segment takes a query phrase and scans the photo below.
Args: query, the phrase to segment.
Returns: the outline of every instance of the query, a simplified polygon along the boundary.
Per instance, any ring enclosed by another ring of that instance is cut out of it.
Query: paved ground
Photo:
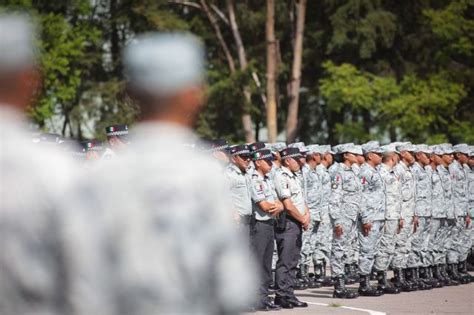
[[[369,314],[373,315],[394,314],[414,314],[418,315],[429,314],[474,314],[474,283],[452,287],[447,287],[425,291],[418,291],[407,293],[401,293],[397,295],[385,295],[381,297],[361,297],[352,300],[332,299],[332,288],[326,287],[301,291],[296,291],[298,297],[302,300],[310,304],[308,308],[300,309],[285,310],[274,312],[258,312],[254,314],[277,314],[281,315],[290,314],[337,314],[346,315]]]

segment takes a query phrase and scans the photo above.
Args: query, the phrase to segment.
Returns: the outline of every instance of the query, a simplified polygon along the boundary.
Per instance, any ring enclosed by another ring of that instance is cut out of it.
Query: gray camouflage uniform
[[[446,223],[447,215],[447,210],[445,202],[445,196],[442,181],[438,170],[440,166],[432,172],[432,219],[430,233],[430,243],[429,247],[433,254],[433,265],[446,264],[446,250],[445,245],[448,234],[447,221]]]
[[[456,214],[454,206],[453,193],[453,181],[452,176],[447,168],[443,166],[439,165],[437,168],[437,172],[439,173],[443,190],[444,199],[443,200],[443,207],[446,211],[447,225],[447,230],[446,234],[445,243],[446,260],[448,264],[454,263],[458,263],[458,256],[457,252],[452,249],[457,245],[459,234],[459,230],[456,224]]]
[[[316,171],[321,181],[321,192],[320,214],[321,221],[320,222],[317,231],[313,236],[313,245],[312,246],[315,250],[313,256],[313,262],[314,264],[318,263],[323,264],[324,261],[328,266],[330,262],[331,245],[333,233],[329,213],[329,205],[331,193],[331,178],[327,169],[324,165],[321,164],[316,167]]]
[[[383,234],[376,252],[374,267],[377,271],[386,271],[390,265],[394,255],[395,251],[396,236],[398,228],[399,220],[401,217],[401,184],[399,179],[393,171],[384,164],[381,164],[378,169],[384,183],[386,196],[385,223]]]

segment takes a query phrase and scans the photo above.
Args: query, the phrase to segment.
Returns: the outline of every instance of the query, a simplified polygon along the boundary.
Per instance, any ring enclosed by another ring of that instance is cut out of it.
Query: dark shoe
[[[474,281],[474,277],[473,277],[468,273],[467,268],[467,262],[465,261],[463,261],[458,264],[458,272],[462,279],[463,277],[467,283],[473,282]]]
[[[296,279],[295,283],[293,287],[294,290],[306,290],[308,287],[307,283],[302,279]]]
[[[257,304],[256,309],[258,311],[276,311],[281,309],[281,306],[274,304],[273,300],[270,298],[266,298],[266,299]]]
[[[419,268],[412,268],[414,276],[414,280],[415,280],[418,286],[419,290],[431,290],[432,288],[432,286],[421,279],[419,275]]]
[[[352,277],[351,270],[351,265],[347,264],[345,264],[344,268],[345,280],[345,284],[348,285],[356,283],[356,281],[354,277]]]
[[[394,276],[393,280],[394,286],[398,288],[402,291],[405,292],[410,292],[415,291],[418,289],[417,288],[410,285],[405,279],[404,273],[402,269],[396,268],[398,269],[394,269]]]
[[[469,281],[461,276],[458,272],[458,264],[448,264],[447,267],[447,272],[449,276],[452,280],[456,281],[461,284],[465,284],[469,283]]]
[[[308,307],[308,304],[299,300],[294,296],[287,299],[287,301],[294,307],[301,308]]]
[[[413,269],[411,268],[404,268],[403,271],[405,280],[410,286],[412,288],[415,290],[417,290],[419,289],[418,284],[415,280],[414,277]]]
[[[360,277],[358,271],[358,266],[356,263],[352,263],[349,268],[351,276],[355,281],[356,283],[359,282],[360,282]]]
[[[378,289],[382,291],[386,294],[398,294],[400,293],[400,289],[390,284],[390,283],[387,278],[386,273],[385,271],[377,271]]]
[[[441,264],[443,265],[439,265],[440,271],[443,278],[446,286],[456,286],[460,284],[460,282],[451,278],[448,274],[447,271],[447,265],[445,264]]]
[[[431,267],[423,267],[421,268],[420,269],[420,277],[424,282],[429,284],[434,288],[439,288],[443,287],[443,284],[439,281],[433,277],[433,271]]]
[[[359,297],[357,292],[350,291],[345,288],[345,281],[344,276],[340,276],[335,279],[335,289],[333,293],[333,298],[351,299]]]
[[[358,291],[359,295],[362,296],[370,296],[374,297],[383,295],[383,292],[377,289],[377,288],[370,285],[370,276],[368,275],[360,275],[360,285]]]
[[[287,298],[283,297],[276,296],[274,302],[274,303],[282,308],[288,309],[292,309],[293,307],[293,305],[289,302]]]

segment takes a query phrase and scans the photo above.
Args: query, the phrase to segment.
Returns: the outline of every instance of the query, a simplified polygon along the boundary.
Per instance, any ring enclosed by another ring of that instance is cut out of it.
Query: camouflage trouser
[[[350,243],[351,245],[348,252],[346,256],[346,262],[344,263],[349,264],[358,263],[359,257],[359,246],[358,235],[357,226],[352,232]]]
[[[459,262],[465,260],[470,249],[470,240],[469,229],[466,228],[466,217],[458,217],[455,223],[449,225],[449,234],[448,239],[446,244],[447,254],[447,263],[451,264]]]
[[[414,233],[411,240],[411,250],[408,256],[408,260],[407,267],[411,268],[418,267],[429,267],[432,263],[432,257],[431,253],[429,249],[430,236],[431,222],[431,217],[419,217],[419,224],[417,229]]]
[[[313,240],[315,250],[313,254],[313,261],[322,263],[324,260],[328,266],[330,263],[331,245],[333,234],[331,223],[325,220],[320,222],[317,233],[313,234],[312,242]]]
[[[359,251],[358,269],[360,275],[369,275],[373,267],[376,250],[383,235],[384,225],[385,221],[381,220],[377,220],[372,222],[372,227],[368,235],[364,236],[362,232],[362,225],[360,221],[358,223],[358,237],[359,245],[360,253]]]
[[[446,264],[446,241],[448,234],[448,228],[446,218],[432,218],[431,222],[430,237],[429,247],[432,252],[433,260],[433,265]]]
[[[311,220],[308,230],[302,232],[302,247],[300,255],[299,265],[310,265],[315,249],[314,235],[316,234],[314,230],[316,222],[316,221]]]
[[[347,260],[347,256],[352,250],[352,236],[356,227],[356,222],[349,219],[345,218],[341,222],[343,230],[343,234],[339,237],[336,237],[334,230],[334,223],[332,227],[333,229],[333,235],[331,251],[331,272],[333,277],[336,277],[344,275],[344,266]]]
[[[411,246],[411,242],[413,235],[413,217],[407,217],[403,218],[404,222],[403,228],[401,229],[400,233],[396,235],[396,240],[395,253],[391,265],[394,268],[403,268],[401,269],[407,268],[408,256],[412,249]]]
[[[374,268],[378,271],[384,271],[388,269],[393,258],[395,252],[396,236],[398,228],[398,220],[386,220],[384,225],[383,234],[380,241],[379,245],[376,250],[375,260],[374,264]]]

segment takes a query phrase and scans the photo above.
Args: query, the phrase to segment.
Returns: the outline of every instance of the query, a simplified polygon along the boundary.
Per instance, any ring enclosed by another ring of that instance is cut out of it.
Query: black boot
[[[420,276],[425,282],[426,283],[430,284],[433,288],[439,288],[443,287],[443,283],[433,277],[433,269],[430,267],[420,267]]]
[[[335,289],[333,293],[333,298],[351,299],[356,298],[358,297],[358,293],[346,289],[344,276],[340,276],[335,279]]]
[[[416,287],[412,287],[405,279],[404,271],[400,268],[396,268],[398,269],[394,269],[394,286],[400,289],[401,291],[406,292],[416,291],[417,289]]]
[[[450,276],[454,278],[454,279],[462,284],[466,284],[470,283],[470,279],[466,277],[462,277],[464,276],[460,274],[458,270],[458,263],[454,263],[452,264],[448,264],[448,274],[450,274]]]
[[[376,270],[372,269],[370,276],[370,280],[373,281],[377,280],[377,274]]]
[[[415,282],[417,283],[419,290],[428,290],[432,289],[432,286],[421,279],[419,275],[419,268],[411,268],[413,271],[413,277]]]
[[[299,269],[296,276],[296,280],[293,287],[295,291],[296,290],[304,290],[308,288],[308,286],[305,279],[303,274],[306,272],[307,275],[307,267],[305,270],[305,265],[300,265]]]
[[[404,275],[406,282],[410,285],[412,289],[417,290],[419,289],[418,284],[414,279],[414,274],[412,268],[405,268],[404,270],[403,268]]]
[[[324,280],[324,275],[325,269],[323,272],[323,264],[320,262],[313,261],[314,267],[314,277],[316,282],[322,285]]]
[[[400,293],[400,289],[394,286],[389,282],[387,278],[386,271],[377,271],[378,289],[382,291],[386,294],[396,294]]]
[[[461,277],[465,279],[466,279],[467,283],[473,282],[474,281],[474,277],[473,277],[468,273],[467,268],[467,264],[466,260],[463,261],[458,263],[458,271]]]
[[[352,276],[351,269],[351,265],[347,264],[345,264],[344,268],[345,280],[345,284],[352,284],[356,283],[356,281],[354,277]]]
[[[383,295],[383,291],[377,289],[377,288],[370,285],[370,276],[368,275],[360,275],[360,285],[358,291],[359,295],[362,296],[374,296],[374,297]]]
[[[445,285],[448,286],[456,286],[460,284],[460,282],[453,279],[449,276],[447,270],[447,265],[445,264],[441,264],[443,265],[439,265],[440,269],[442,275],[445,280]]]
[[[326,261],[323,262],[322,271],[322,277],[323,279],[322,286],[328,287],[329,286],[334,286],[335,284],[335,283],[333,278],[328,276],[326,270]]]
[[[303,265],[300,267],[302,271],[302,276],[304,280],[308,287],[309,288],[320,288],[321,286],[321,284],[316,281],[315,277],[310,277],[309,273],[309,266],[307,265]]]

